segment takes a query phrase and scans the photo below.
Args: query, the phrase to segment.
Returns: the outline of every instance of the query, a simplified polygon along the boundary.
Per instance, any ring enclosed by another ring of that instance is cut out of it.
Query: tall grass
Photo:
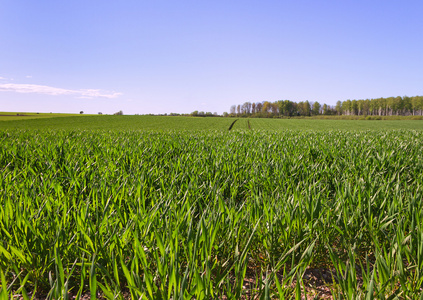
[[[112,299],[122,299],[128,295],[134,299],[196,299],[258,297],[262,299],[303,297],[314,292],[304,275],[311,267],[332,271],[333,281],[327,283],[336,299],[413,298],[420,296],[423,282],[423,189],[422,133],[417,131],[312,132],[298,131],[270,132],[262,131],[145,132],[129,131],[41,131],[9,130],[0,132],[0,295],[18,294],[30,299],[36,292],[51,299],[64,299],[89,293],[93,299],[99,295]]]

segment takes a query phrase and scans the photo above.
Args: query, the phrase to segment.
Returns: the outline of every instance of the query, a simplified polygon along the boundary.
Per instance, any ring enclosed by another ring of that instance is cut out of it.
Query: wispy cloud
[[[81,98],[115,98],[123,94],[120,93],[103,91],[96,89],[85,89],[75,90],[59,88],[41,85],[29,84],[16,84],[9,83],[5,84],[0,84],[0,92],[6,92],[29,93],[34,93],[50,95],[56,96],[61,95],[73,95],[77,96]]]

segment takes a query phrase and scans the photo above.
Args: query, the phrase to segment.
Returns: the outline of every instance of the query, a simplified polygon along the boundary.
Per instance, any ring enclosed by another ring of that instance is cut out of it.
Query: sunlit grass
[[[98,293],[108,298],[123,298],[126,291],[135,299],[206,299],[221,298],[238,299],[242,296],[269,298],[299,298],[310,289],[304,275],[308,268],[329,269],[337,280],[327,284],[337,299],[383,298],[396,295],[400,298],[414,298],[420,295],[423,282],[423,203],[423,162],[422,157],[423,133],[419,131],[296,131],[226,130],[214,131],[108,131],[58,130],[52,131],[0,130],[0,268],[2,295],[19,294],[30,297],[34,291],[55,299],[91,292],[92,299]],[[254,283],[247,286],[246,279]]]
[[[227,131],[232,123],[237,120],[234,124],[232,130],[259,130],[274,131],[295,130],[315,130],[319,131],[338,130],[398,130],[402,129],[413,130],[423,130],[423,120],[343,120],[309,119],[305,118],[301,119],[269,119],[249,118],[197,117],[171,116],[149,116],[125,115],[121,116],[101,115],[82,115],[74,116],[64,114],[60,116],[53,114],[51,118],[48,113],[45,118],[33,119],[29,116],[25,117],[16,117],[21,119],[13,121],[9,119],[14,117],[3,117],[10,121],[4,122],[0,122],[0,129],[26,129],[55,130],[59,129],[68,130],[148,130],[161,131],[182,130],[186,131],[207,130]]]

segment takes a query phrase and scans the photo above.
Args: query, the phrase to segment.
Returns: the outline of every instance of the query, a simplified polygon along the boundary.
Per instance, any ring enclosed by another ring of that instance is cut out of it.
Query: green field
[[[232,130],[273,130],[375,130],[408,129],[423,130],[423,120],[336,120],[314,119],[263,119],[257,118],[243,119],[215,117],[186,117],[164,116],[142,116],[126,115],[122,116],[106,115],[80,115],[74,116],[65,114],[59,117],[32,119],[11,120],[4,122],[0,122],[0,129],[49,129],[56,130],[60,129],[67,130],[77,129],[82,130],[159,130],[163,131],[176,130],[227,130],[233,121],[237,120]],[[250,127],[248,127],[248,122],[250,122]]]
[[[0,122],[0,298],[12,295],[54,299],[90,296],[112,299],[286,299],[318,299],[328,296],[338,299],[419,299],[423,286],[423,121],[367,121],[284,119],[239,119],[228,132],[229,125],[236,119],[142,116],[79,116],[74,117]]]
[[[92,116],[94,115],[75,114],[53,113],[39,113],[17,112],[0,112],[0,121],[8,121],[25,120],[34,119],[55,118],[68,117],[75,116]]]

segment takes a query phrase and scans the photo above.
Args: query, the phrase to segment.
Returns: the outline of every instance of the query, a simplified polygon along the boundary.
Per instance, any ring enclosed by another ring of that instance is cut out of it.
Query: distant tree
[[[250,102],[246,102],[242,105],[241,109],[241,113],[243,114],[250,115],[251,113],[252,104]]]
[[[336,104],[335,108],[337,115],[341,115],[342,113],[342,105],[341,101],[338,100]]]
[[[229,116],[228,112],[223,112],[223,117],[228,117]]]
[[[260,113],[262,109],[263,105],[261,102],[257,102],[255,107],[256,109],[256,113]]]
[[[192,111],[191,116],[198,116],[198,111],[197,110],[193,112]]]
[[[370,113],[370,101],[371,100],[367,99],[363,101],[363,114],[365,115],[369,115]]]
[[[98,112],[99,115],[102,115],[102,112]]]
[[[321,107],[320,103],[316,101],[316,102],[313,103],[313,106],[312,111],[313,115],[319,115]]]
[[[323,114],[325,115],[329,114],[329,109],[327,104],[323,104]]]
[[[80,114],[83,114],[85,112],[81,111],[80,110]]]
[[[294,102],[292,102],[289,100],[280,100],[276,103],[278,107],[278,113],[279,115],[288,116],[292,116],[294,108]]]
[[[394,97],[369,99],[356,99],[343,101],[337,101],[336,105],[332,106],[325,104],[321,104],[317,102],[302,101],[297,103],[289,100],[280,100],[273,102],[266,101],[253,103],[246,102],[241,105],[233,105],[230,110],[230,114],[222,114],[225,116],[247,116],[252,115],[256,117],[302,116],[319,115],[336,115],[359,116],[391,116],[395,115],[400,116],[419,115],[423,115],[423,96],[416,96],[412,97],[404,96],[402,97],[398,96]]]
[[[279,113],[279,108],[277,104],[277,102],[272,103],[270,105],[270,109],[273,116],[277,116]]]
[[[232,105],[230,108],[230,113],[231,115],[235,115],[236,111],[236,105]]]
[[[284,102],[285,102],[286,115],[291,116],[294,114],[295,108],[296,103],[289,100],[285,100]]]
[[[413,115],[422,115],[423,105],[423,96],[415,96],[411,98],[412,109],[413,111]]]
[[[405,96],[402,98],[403,102],[403,114],[410,115],[412,112],[412,107],[411,98],[407,96]]]
[[[114,113],[114,115],[123,115],[123,111],[121,110],[118,112]]]
[[[310,104],[308,100],[307,100],[304,102],[302,101],[297,104],[297,111],[299,115],[304,116],[310,116],[311,108]]]
[[[265,115],[266,116],[268,117],[270,113],[271,109],[271,103],[267,101],[264,101],[261,109],[262,111]]]
[[[342,103],[341,110],[342,108],[342,113],[346,115],[350,115],[351,113],[351,100],[347,99],[349,100],[347,100],[343,102]]]

